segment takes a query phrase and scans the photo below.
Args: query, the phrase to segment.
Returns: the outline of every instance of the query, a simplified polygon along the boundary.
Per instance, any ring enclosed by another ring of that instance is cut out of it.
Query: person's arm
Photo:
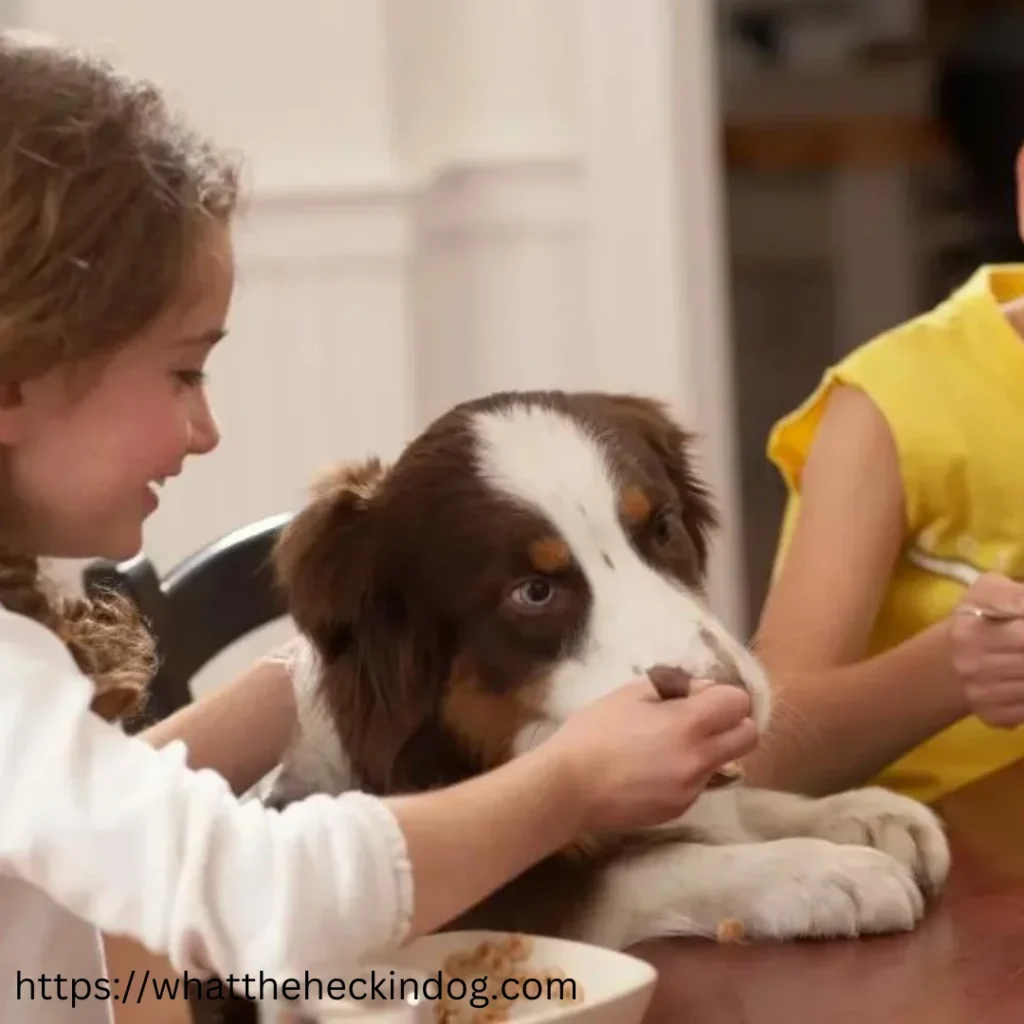
[[[414,934],[434,930],[552,852],[582,835],[655,826],[682,813],[699,797],[714,770],[751,750],[758,740],[747,694],[735,688],[711,686],[682,700],[662,700],[647,679],[623,687],[578,711],[537,746],[498,768],[442,790],[384,800],[401,825],[418,881],[411,929]]]
[[[951,663],[948,620],[936,624],[891,651],[865,660],[866,645],[905,536],[905,513],[897,450],[885,420],[870,399],[858,389],[839,388],[833,393],[801,478],[800,512],[786,556],[766,600],[756,639],[756,651],[768,670],[776,696],[776,718],[759,748],[744,761],[750,783],[818,795],[863,783],[883,767],[967,714],[965,698]]]
[[[236,795],[247,791],[280,763],[296,723],[295,696],[286,660],[269,657],[257,662],[235,679],[139,733],[139,737],[155,748],[161,748],[176,740],[184,741],[188,751],[187,763],[195,770],[210,768],[225,778]]]
[[[176,970],[237,976],[261,970],[284,978],[337,970],[454,918],[524,867],[572,839],[577,829],[659,824],[685,811],[716,767],[751,750],[755,737],[747,696],[730,687],[713,687],[684,701],[660,701],[649,683],[622,690],[579,712],[541,747],[478,779],[444,790],[387,801],[354,790],[335,797],[317,794],[279,811],[236,799],[220,774],[187,768],[180,743],[158,750],[91,713],[92,688],[56,637],[37,622],[7,613],[0,617],[0,779],[5,809],[0,818],[0,871],[32,884],[60,905],[109,934],[127,936],[170,959]]]
[[[575,779],[552,762],[558,752],[546,747],[531,756],[524,757],[486,778],[481,777],[441,792],[385,801],[400,824],[408,850],[408,859],[420,881],[416,884],[408,933],[421,935],[443,924],[456,911],[477,901],[554,849],[571,841],[581,826],[586,803]],[[136,941],[108,934],[105,943],[111,977],[127,977],[133,969],[140,978],[147,970],[154,985],[165,984],[165,991],[175,991],[173,979],[178,973],[168,958],[152,953]],[[179,985],[177,1001],[147,993],[140,1004],[128,1003],[115,1005],[116,1023],[189,1024],[185,989]],[[452,874],[458,865],[458,889],[452,889]],[[496,822],[494,807],[505,809]]]
[[[556,750],[545,745],[490,772],[444,790],[385,801],[399,821],[408,846],[409,856],[419,878],[410,931],[416,935],[438,928],[454,915],[451,888],[452,865],[460,864],[458,912],[474,904],[554,850],[570,843],[582,827],[585,794],[579,791],[576,780],[558,768]],[[503,809],[499,816],[493,812],[497,806]]]
[[[178,739],[188,747],[187,762],[192,769],[212,768],[225,778],[235,795],[245,793],[279,763],[290,738],[296,715],[293,687],[288,664],[289,644],[259,661],[230,682],[139,733],[139,738],[159,749]],[[178,973],[167,957],[150,951],[132,938],[105,933],[103,939],[110,977],[144,976],[147,971],[153,988],[138,1002],[117,1003],[114,1007],[116,1024],[189,1024],[191,1019],[183,987],[174,985]],[[166,993],[178,991],[178,998],[172,999]]]

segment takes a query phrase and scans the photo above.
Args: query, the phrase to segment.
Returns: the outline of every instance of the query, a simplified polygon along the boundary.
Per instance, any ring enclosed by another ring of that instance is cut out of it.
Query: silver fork
[[[963,560],[941,558],[924,552],[917,548],[911,548],[908,552],[908,560],[923,570],[959,583],[966,587],[970,587],[983,575],[983,571]],[[1012,621],[1024,618],[1024,610],[1020,611],[977,606],[972,604],[964,604],[957,607],[954,614],[966,614],[992,621]]]

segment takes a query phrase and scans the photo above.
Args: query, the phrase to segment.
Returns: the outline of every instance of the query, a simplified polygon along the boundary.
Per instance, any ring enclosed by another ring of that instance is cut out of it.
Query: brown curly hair
[[[133,339],[165,311],[185,287],[209,222],[230,219],[238,199],[238,172],[235,162],[192,131],[168,109],[155,84],[126,76],[102,58],[20,32],[0,31],[0,383],[9,384],[29,379],[60,365],[106,357]],[[61,638],[96,689],[92,708],[109,720],[138,712],[155,666],[155,647],[146,625],[129,602],[114,595],[101,600],[59,595],[42,574],[38,558],[7,540],[0,552],[0,604],[42,622]],[[17,496],[7,494],[5,514],[11,515]]]

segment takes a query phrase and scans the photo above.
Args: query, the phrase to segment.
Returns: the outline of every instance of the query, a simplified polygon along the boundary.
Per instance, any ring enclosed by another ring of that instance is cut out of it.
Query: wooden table
[[[637,950],[660,970],[659,986],[644,1024],[789,1024],[803,1015],[816,1024],[1017,1024],[1024,1019],[1024,762],[947,797],[937,808],[948,824],[953,850],[953,866],[947,889],[919,929],[911,934],[866,939],[732,946],[687,940],[659,943]]]

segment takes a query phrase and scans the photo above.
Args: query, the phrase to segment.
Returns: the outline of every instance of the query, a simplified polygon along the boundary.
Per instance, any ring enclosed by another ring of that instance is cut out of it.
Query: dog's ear
[[[311,500],[282,531],[274,550],[274,567],[290,612],[300,630],[310,638],[324,657],[334,656],[349,645],[372,578],[374,558],[374,495],[387,472],[379,459],[375,458],[328,472],[313,486]]]
[[[450,665],[444,631],[421,600],[411,593],[400,566],[392,565],[393,549],[381,534],[384,520],[379,492],[387,470],[375,459],[327,475],[315,488],[311,501],[284,530],[275,550],[275,564],[294,620],[319,651],[318,697],[323,701],[360,787],[381,794],[430,787],[447,768],[438,752],[435,721]]]
[[[665,403],[649,398],[630,395],[611,395],[612,404],[641,435],[658,457],[673,488],[678,493],[684,526],[697,555],[700,574],[703,578],[707,572],[712,535],[719,525],[719,518],[710,490],[694,465],[695,434],[683,428],[675,419]]]
[[[382,795],[424,790],[456,780],[451,748],[443,741],[440,729],[440,707],[453,657],[441,626],[398,585],[372,593],[349,651],[326,668],[320,688],[361,788]]]

